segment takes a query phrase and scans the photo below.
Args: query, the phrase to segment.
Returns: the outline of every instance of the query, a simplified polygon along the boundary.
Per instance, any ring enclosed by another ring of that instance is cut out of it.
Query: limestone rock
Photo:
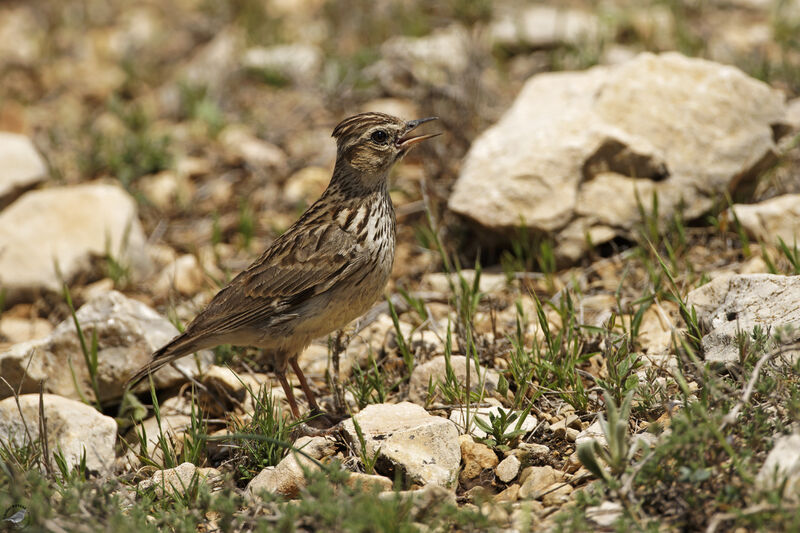
[[[575,443],[578,445],[591,440],[595,440],[602,446],[606,446],[608,445],[605,434],[602,429],[599,419],[598,419],[590,425],[576,436]]]
[[[448,489],[435,484],[430,484],[416,490],[398,491],[384,491],[377,496],[382,500],[410,502],[412,505],[408,515],[411,520],[418,526],[423,526],[430,522],[430,519],[437,515],[444,504],[451,507],[456,505],[456,496],[454,491]]]
[[[311,44],[293,43],[266,47],[254,47],[247,50],[244,54],[242,61],[244,67],[258,72],[278,83],[292,82],[297,83],[308,83],[312,81],[318,76],[323,64],[323,54],[319,48]]]
[[[384,476],[367,474],[356,472],[351,472],[346,482],[346,486],[353,488],[360,488],[366,491],[372,491],[376,490],[383,491],[391,491],[393,486],[392,480]]]
[[[768,455],[756,478],[756,487],[761,490],[773,490],[781,486],[785,482],[783,493],[786,498],[796,501],[800,498],[800,434],[795,433],[791,435],[783,435],[778,437],[773,448]]]
[[[326,372],[333,374],[333,367],[332,360],[327,346],[317,343],[311,343],[298,357],[298,363],[305,376],[312,378],[325,378]],[[341,376],[345,378],[349,376],[352,368],[352,361],[348,355],[349,349],[340,354],[339,371]]]
[[[167,210],[172,209],[175,205],[184,206],[188,205],[195,193],[195,187],[187,175],[170,170],[165,170],[156,174],[145,176],[136,181],[136,188],[143,193],[145,197],[157,207],[163,210]]]
[[[297,496],[300,490],[306,486],[305,471],[318,469],[317,465],[306,456],[291,452],[274,467],[267,467],[247,484],[245,493],[251,497],[257,496],[261,492],[269,492],[289,498],[293,498]],[[301,437],[294,444],[294,448],[302,450],[306,454],[318,460],[335,453],[335,440],[327,437]]]
[[[761,326],[765,332],[769,329],[774,333],[781,327],[786,326],[793,330],[783,342],[790,343],[800,338],[800,308],[797,304],[800,299],[800,276],[785,276],[766,274],[746,274],[718,278],[690,292],[687,297],[687,304],[695,307],[698,318],[709,331],[702,339],[705,361],[735,364],[739,359],[739,348],[736,340],[737,332],[742,331],[751,335],[755,326]],[[792,358],[797,357],[800,353],[796,350],[783,355]]]
[[[669,354],[672,342],[672,328],[674,325],[670,322],[669,317],[660,307],[652,306],[644,313],[640,326],[639,333],[639,341],[651,360],[659,356],[666,356]],[[663,306],[667,307],[668,303],[664,302]]]
[[[565,484],[561,482],[557,482],[545,488],[542,492],[542,503],[547,506],[559,506],[567,502],[574,489],[571,485]]]
[[[0,165],[3,169],[0,173],[0,210],[14,201],[20,194],[42,182],[47,176],[47,167],[42,157],[37,151],[28,137],[14,133],[0,132]]]
[[[146,491],[152,489],[156,497],[160,498],[165,495],[185,493],[194,483],[206,482],[211,478],[220,476],[219,470],[211,468],[202,468],[198,469],[193,463],[185,462],[174,468],[156,471],[150,478],[139,482],[137,487],[140,492]]]
[[[449,487],[454,484],[461,459],[457,429],[445,419],[430,415],[420,406],[407,402],[397,404],[371,404],[355,416],[365,437],[367,452],[371,455],[378,454],[376,469],[379,473],[392,477],[394,471],[400,471],[409,483],[422,485],[433,484]],[[354,445],[360,446],[352,419],[344,422],[343,427],[346,436]]]
[[[477,477],[485,470],[492,469],[497,466],[499,461],[497,456],[489,447],[484,444],[475,442],[470,435],[461,435],[459,439],[462,459],[464,466],[459,475],[459,478],[462,483]]]
[[[511,485],[501,492],[497,494],[494,498],[494,502],[516,502],[519,498],[520,485],[515,483]]]
[[[794,133],[800,133],[800,96],[787,102],[787,115],[786,119],[792,129]]]
[[[238,66],[237,58],[241,52],[244,38],[235,26],[229,26],[218,32],[208,43],[200,47],[184,67],[179,72],[177,76],[179,81],[184,81],[194,86],[207,88],[212,94],[220,91],[224,86]]]
[[[548,49],[566,44],[579,45],[599,37],[600,23],[596,16],[583,10],[536,4],[520,10],[516,9],[499,17],[490,27],[492,44],[509,50],[526,49]]]
[[[519,472],[521,464],[520,460],[514,455],[510,455],[497,465],[496,474],[499,479],[505,483],[509,483],[516,477]]]
[[[286,200],[291,203],[303,202],[307,205],[309,205],[319,198],[326,188],[330,180],[331,173],[328,169],[321,167],[313,166],[303,168],[290,176],[284,184],[284,196]]]
[[[624,64],[595,67],[582,72],[547,73],[532,77],[499,122],[484,133],[472,144],[449,200],[450,209],[473,222],[489,236],[513,237],[521,222],[531,231],[550,234],[557,244],[555,251],[560,260],[576,260],[587,250],[588,241],[596,245],[619,236],[631,238],[639,219],[637,196],[649,210],[653,192],[659,196],[659,216],[666,222],[682,205],[684,217],[693,218],[705,213],[724,189],[739,190],[750,187],[761,170],[776,157],[776,137],[786,130],[784,95],[734,68],[670,53],[655,55],[645,53]]]
[[[460,279],[457,273],[449,274],[442,272],[433,272],[424,275],[421,284],[422,289],[445,293],[449,293],[451,289],[451,283],[457,287],[460,283]],[[502,291],[507,288],[508,282],[505,274],[501,274],[481,272],[478,287],[479,291],[488,294]],[[475,274],[475,270],[469,269],[462,269],[461,276],[465,282],[471,286],[474,284]]]
[[[423,402],[427,398],[429,379],[435,384],[439,382],[444,383],[446,378],[446,356],[438,356],[425,363],[416,366],[412,373],[409,386],[409,398],[416,402]],[[487,393],[495,392],[499,379],[499,374],[492,369],[480,368],[477,374],[472,361],[470,370],[471,374],[471,389],[478,392],[482,386]],[[451,356],[449,361],[459,383],[464,386],[466,385],[466,356]]]
[[[203,271],[194,255],[188,254],[184,254],[176,259],[163,269],[153,284],[153,291],[155,294],[168,295],[172,289],[185,296],[191,296],[197,293],[200,289],[205,277]]]
[[[142,279],[149,271],[149,258],[145,251],[146,240],[136,215],[136,206],[132,197],[119,187],[102,184],[90,184],[78,186],[29,191],[0,213],[0,283],[6,292],[6,303],[33,299],[41,292],[60,292],[62,285],[56,266],[65,280],[69,281],[92,272],[92,259],[110,254],[124,265],[129,265],[134,279]]]
[[[287,166],[287,156],[280,148],[273,144],[260,139],[249,132],[247,128],[237,125],[232,125],[225,128],[219,135],[220,142],[224,145],[231,161],[243,161],[255,169],[269,168],[284,172]]]
[[[611,528],[616,520],[622,515],[623,509],[622,505],[617,502],[605,501],[598,506],[593,506],[586,509],[586,518],[590,520],[598,526],[605,528]]]
[[[420,37],[397,36],[390,39],[381,46],[381,55],[384,59],[369,69],[374,72],[384,85],[389,87],[402,83],[401,76],[409,76],[397,72],[396,65],[408,65],[415,78],[437,84],[443,83],[455,74],[463,72],[470,62],[469,48],[470,38],[468,33],[463,27],[454,24],[448,27],[436,30],[430,34]]]
[[[545,445],[536,443],[520,442],[510,453],[518,458],[523,463],[545,462],[552,451]]]
[[[87,344],[91,346],[93,332],[97,332],[98,346],[98,360],[97,379],[101,403],[121,398],[124,384],[131,375],[149,360],[152,353],[174,337],[179,332],[170,322],[143,303],[128,298],[115,290],[100,294],[81,307],[76,314]],[[75,399],[81,398],[75,389],[70,367],[74,370],[76,378],[86,396],[93,397],[89,375],[73,319],[63,320],[47,338],[14,345],[0,356],[0,372],[15,388],[21,386],[22,393],[37,391],[41,380],[45,381],[45,391]],[[192,376],[198,374],[198,364],[205,367],[214,358],[210,351],[199,352],[197,360],[191,355],[174,362],[185,374]],[[180,372],[168,366],[154,374],[154,384],[159,388],[171,386],[186,380]],[[0,387],[0,398],[12,393]]]
[[[543,493],[555,483],[563,482],[564,474],[549,466],[541,466],[525,468],[520,476],[521,485],[519,495],[520,499],[540,499]]]
[[[80,464],[82,454],[85,452],[87,470],[98,472],[108,472],[114,464],[117,425],[113,418],[104,415],[84,403],[50,394],[43,394],[42,399],[47,431],[48,445],[51,454],[60,449],[68,465],[73,468]],[[34,440],[39,439],[39,406],[40,396],[36,394],[21,394],[19,398],[19,409],[14,397],[0,401],[0,441],[19,447],[29,442],[27,436]]]
[[[32,69],[40,59],[45,38],[46,30],[37,19],[35,10],[31,10],[30,6],[21,5],[17,6],[3,6],[3,15],[0,19],[0,65],[5,69],[16,64]]]
[[[15,344],[43,338],[50,334],[53,328],[47,320],[39,318],[28,319],[24,318],[10,316],[0,318],[0,346],[4,342]]]
[[[780,196],[755,204],[736,204],[724,213],[729,223],[734,223],[734,218],[731,210],[735,212],[736,217],[744,229],[752,238],[770,245],[777,245],[780,237],[790,248],[796,242],[800,242],[800,194],[789,194]]]

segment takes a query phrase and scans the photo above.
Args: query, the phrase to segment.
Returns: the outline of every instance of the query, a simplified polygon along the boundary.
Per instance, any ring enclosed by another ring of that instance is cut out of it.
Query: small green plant
[[[681,296],[677,283],[674,276],[654,247],[650,244],[652,250],[662,270],[669,282],[671,290],[671,299],[679,306],[679,312],[687,327],[684,337],[686,344],[694,354],[703,354],[702,339],[705,333],[704,329],[698,319],[694,306],[689,306]]]
[[[514,235],[510,242],[510,249],[504,250],[500,259],[505,273],[510,282],[516,272],[525,272],[533,270],[535,263],[535,259],[536,255],[534,247],[534,243],[529,230],[523,219],[521,219],[520,224],[516,227]]]
[[[476,387],[470,387],[465,383],[461,383],[452,365],[452,336],[450,323],[448,323],[445,340],[444,354],[445,362],[445,373],[444,380],[437,380],[434,395],[440,394],[444,402],[451,405],[468,405],[472,403],[481,401],[482,396],[481,392],[483,388],[479,380]],[[468,356],[466,362],[467,367],[472,366],[472,362]],[[480,376],[477,364],[476,366],[476,374]]]
[[[369,452],[363,431],[357,419],[355,416],[350,416],[356,432],[359,443],[359,456],[365,471],[368,474],[375,474],[375,465],[379,456],[377,451],[371,455]]]
[[[420,320],[420,323],[424,323],[429,320],[428,312],[426,308],[423,300],[406,291],[403,287],[396,288],[410,309],[413,309],[417,314]]]
[[[750,257],[751,253],[750,246],[750,242],[744,227],[740,221],[733,205],[733,201],[728,193],[726,191],[726,199],[728,203],[728,211],[732,214],[734,227],[738,236],[742,247],[742,251],[745,257]]]
[[[69,308],[80,344],[83,357],[86,365],[92,391],[94,394],[94,406],[97,410],[102,412],[102,408],[100,404],[100,394],[98,378],[98,340],[96,327],[92,329],[91,345],[87,345],[86,339],[82,328],[77,317],[76,311],[73,304],[68,286],[64,282],[63,287],[63,297]],[[85,396],[79,382],[70,358],[68,358],[68,364],[76,391],[83,402],[92,405]]]
[[[92,131],[89,138],[89,145],[81,162],[82,169],[87,176],[106,174],[113,176],[127,189],[141,176],[154,173],[168,168],[172,161],[169,151],[169,136],[155,134],[151,128],[151,119],[140,105],[133,103],[127,104],[115,96],[108,104],[109,111],[119,119],[123,127],[122,131],[114,134],[96,133]]]
[[[254,408],[253,414],[249,421],[241,423],[234,419],[233,424],[233,432],[242,436],[240,446],[234,455],[234,463],[238,472],[240,479],[245,480],[251,479],[267,466],[277,465],[286,455],[290,447],[290,433],[301,421],[292,421],[288,415],[282,411],[275,401],[270,388],[262,387],[256,394],[249,385],[243,383],[252,401]],[[268,437],[268,439],[249,439],[246,435],[258,435]]]
[[[131,266],[125,258],[125,254],[128,247],[131,228],[132,227],[130,221],[126,226],[121,240],[118,252],[116,255],[112,249],[110,235],[106,235],[105,256],[105,275],[113,281],[115,287],[119,289],[123,289],[128,287],[132,281]]]
[[[358,365],[353,365],[353,373],[347,388],[354,396],[360,410],[370,404],[385,402],[390,391],[398,387],[400,382],[395,383],[391,386],[387,386],[388,377],[382,372],[377,363],[370,352],[368,364],[368,368],[364,370]]]
[[[629,391],[619,406],[608,392],[604,393],[608,420],[601,414],[597,415],[608,446],[604,448],[594,439],[580,444],[577,449],[578,458],[589,471],[608,485],[614,487],[618,485],[618,480],[627,469],[637,453],[643,445],[643,441],[638,439],[633,442],[628,433],[629,420],[634,391]]]
[[[205,459],[206,448],[205,443],[208,434],[207,423],[202,417],[196,406],[194,391],[192,391],[191,402],[190,425],[179,437],[166,430],[163,425],[163,420],[151,375],[150,380],[150,391],[154,416],[156,420],[158,431],[156,443],[156,448],[160,453],[160,457],[150,454],[149,449],[150,444],[144,424],[138,424],[136,434],[139,446],[137,456],[141,464],[153,466],[160,469],[174,468],[183,463],[188,462],[201,466]]]
[[[532,380],[534,373],[534,361],[525,346],[525,332],[528,322],[520,299],[515,302],[516,311],[514,335],[508,338],[512,348],[509,353],[508,366],[509,382],[515,384],[513,404],[515,408],[520,408],[526,400],[531,400]]]
[[[66,487],[72,484],[83,481],[87,479],[86,454],[86,448],[82,449],[80,458],[78,463],[73,469],[69,465],[59,444],[57,448],[53,453],[53,459],[57,466],[60,476],[56,476],[57,483],[62,487]]]
[[[207,87],[194,85],[187,82],[179,84],[180,106],[180,114],[179,118],[196,120],[205,124],[210,137],[214,139],[225,126],[225,118],[218,104],[208,91]]]
[[[489,447],[505,450],[510,450],[514,442],[528,431],[521,429],[523,424],[530,412],[530,406],[520,413],[512,411],[506,411],[501,408],[497,409],[497,414],[491,411],[488,415],[488,422],[483,419],[480,415],[474,417],[473,421],[478,428],[487,433],[487,438],[478,439]],[[516,421],[516,424],[511,428]]]
[[[136,488],[137,497],[141,499],[151,500],[153,507],[159,507],[163,509],[176,508],[182,508],[189,509],[194,506],[203,504],[198,501],[201,497],[208,497],[208,488],[205,483],[201,483],[201,477],[199,472],[195,471],[187,483],[178,476],[175,482],[167,481],[166,476],[162,476],[160,483],[151,485],[143,490]]]
[[[17,472],[24,472],[40,466],[43,460],[43,456],[41,443],[39,439],[33,440],[27,432],[27,426],[25,426],[26,433],[26,437],[22,443],[17,443],[10,439],[0,439],[0,471],[10,478]]]
[[[243,199],[240,203],[239,208],[238,231],[241,238],[241,245],[244,250],[249,250],[255,231],[256,222],[255,219],[255,213],[247,200]]]
[[[606,360],[607,378],[597,377],[597,384],[611,394],[616,403],[620,403],[629,392],[637,389],[639,381],[636,371],[643,366],[640,354],[630,351],[629,337],[625,334],[621,335],[613,333],[617,316],[613,313],[606,327],[604,356]]]
[[[582,334],[583,328],[577,323],[577,315],[570,292],[565,291],[557,304],[552,302],[546,304],[557,313],[562,327],[557,331],[551,330],[544,306],[537,296],[533,293],[539,327],[542,334],[536,337],[527,353],[515,355],[518,362],[514,364],[526,367],[524,356],[529,357],[533,380],[538,382],[540,389],[546,387],[579,410],[585,410],[589,402],[586,390],[579,372],[579,366],[594,354],[585,352],[585,340]]]
[[[399,318],[395,307],[390,298],[387,300],[396,335],[395,337],[398,348],[406,367],[407,373],[406,379],[410,378],[414,368],[415,362],[415,357],[410,348],[410,342],[406,340],[403,333],[399,322]]]
[[[778,245],[780,250],[791,266],[789,273],[792,275],[800,275],[800,252],[798,248],[796,240],[794,242],[792,247],[790,248],[781,237],[778,237],[779,244]]]

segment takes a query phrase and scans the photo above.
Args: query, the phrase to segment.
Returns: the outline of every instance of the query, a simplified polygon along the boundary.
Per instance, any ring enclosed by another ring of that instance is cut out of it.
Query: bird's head
[[[422,123],[438,119],[431,117],[409,121],[405,121],[396,117],[382,113],[368,112],[349,117],[337,125],[332,135],[337,140],[337,165],[346,164],[361,173],[378,178],[385,177],[392,165],[398,161],[416,144],[426,139],[440,135],[434,134],[414,136],[410,133]]]

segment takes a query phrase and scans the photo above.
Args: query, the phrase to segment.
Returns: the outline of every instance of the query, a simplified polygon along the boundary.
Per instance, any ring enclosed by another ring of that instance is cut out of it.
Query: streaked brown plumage
[[[319,410],[314,396],[297,363],[297,357],[313,340],[339,329],[368,310],[382,292],[392,268],[395,246],[395,214],[388,192],[388,172],[416,143],[436,135],[408,136],[410,131],[435,117],[407,122],[383,113],[363,113],[346,119],[332,131],[337,143],[337,160],[329,186],[319,199],[251,265],[223,288],[181,334],[153,354],[152,360],[130,379],[128,386],[136,383],[150,373],[184,355],[222,344],[260,347],[271,361],[296,418],[300,416],[292,391],[285,377],[287,364],[292,367],[313,410]]]

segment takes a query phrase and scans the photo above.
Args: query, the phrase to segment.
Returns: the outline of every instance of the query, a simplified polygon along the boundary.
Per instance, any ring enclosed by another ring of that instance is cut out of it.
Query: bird
[[[298,356],[313,340],[337,331],[366,312],[382,294],[393,266],[396,240],[396,217],[389,193],[388,180],[390,169],[419,143],[440,134],[413,135],[414,129],[439,117],[430,117],[407,121],[384,113],[366,112],[345,118],[332,131],[338,147],[332,178],[323,194],[247,268],[231,280],[188,325],[183,332],[152,354],[152,358],[127,381],[127,390],[156,370],[185,355],[224,344],[261,348],[284,391],[294,419],[301,417],[293,391],[286,378],[287,367],[292,367],[313,414],[322,412],[309,385],[298,364]]]

